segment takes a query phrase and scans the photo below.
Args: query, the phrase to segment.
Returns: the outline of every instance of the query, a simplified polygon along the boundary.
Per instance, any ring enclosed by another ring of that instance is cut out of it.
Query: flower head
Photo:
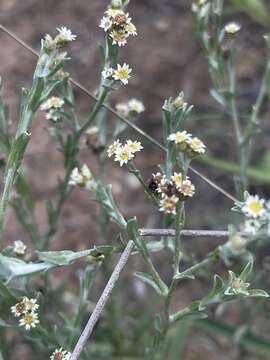
[[[121,81],[124,85],[128,84],[128,79],[130,78],[130,74],[132,70],[129,66],[128,64],[124,63],[123,65],[117,64],[117,69],[115,70],[114,71],[113,75],[112,75],[115,80],[117,80]]]
[[[118,45],[119,47],[123,46],[127,43],[127,39],[128,35],[123,31],[121,30],[119,31],[115,30],[110,33],[110,37],[111,37],[113,41],[112,44],[114,45]]]
[[[61,348],[58,349],[57,348],[51,356],[50,355],[50,360],[69,360],[69,359],[71,355],[71,353],[66,351]]]
[[[265,215],[266,211],[264,204],[265,204],[265,200],[264,199],[260,199],[258,195],[249,195],[245,201],[242,207],[242,211],[247,217],[254,218],[259,218]]]
[[[116,140],[115,142],[108,147],[107,154],[110,159],[115,153],[118,148],[121,147],[121,144],[119,140]]]
[[[13,313],[15,317],[19,317],[27,312],[27,306],[25,302],[23,301],[20,302],[11,307],[11,312]]]
[[[61,99],[61,98],[54,96],[50,98],[45,102],[41,105],[41,110],[45,111],[49,110],[53,108],[54,109],[58,109],[62,108],[64,104],[64,100]]]
[[[128,140],[127,139],[126,146],[130,149],[131,153],[135,153],[140,151],[144,148],[143,147],[140,142],[136,141]]]
[[[175,195],[168,197],[170,196],[165,195],[160,201],[160,206],[159,210],[166,213],[172,214],[176,214],[177,205],[179,201],[179,200]]]
[[[184,180],[178,188],[179,190],[184,196],[191,197],[193,196],[195,192],[195,188],[193,184],[192,184],[190,180]]]
[[[249,283],[245,283],[240,277],[237,277],[233,276],[234,274],[230,276],[234,279],[233,280],[228,290],[227,288],[226,295],[247,295],[249,294],[247,290],[248,289],[250,285]]]
[[[196,153],[201,154],[205,153],[206,146],[205,145],[199,138],[195,137],[191,139],[189,143],[189,146],[192,151]]]
[[[136,36],[137,36],[137,29],[135,25],[131,22],[127,23],[127,24],[125,28],[126,33],[127,31],[128,37],[129,35]]]
[[[101,74],[102,74],[103,79],[107,79],[112,78],[112,77],[114,73],[114,69],[111,67],[105,67]]]
[[[124,165],[122,164],[126,164],[134,157],[134,153],[132,153],[129,146],[128,145],[124,145],[117,148],[115,152],[115,157],[114,161],[119,161],[121,167]]]
[[[143,102],[134,98],[132,99],[130,99],[127,104],[129,109],[129,111],[139,113],[137,114],[144,112],[145,110],[145,108]]]
[[[227,34],[233,35],[240,31],[241,27],[240,24],[239,24],[235,22],[231,22],[229,23],[225,26],[225,30]]]
[[[106,16],[105,16],[101,19],[99,27],[104,29],[105,33],[106,32],[111,28],[113,23],[110,17]]]
[[[32,312],[26,312],[19,321],[19,326],[24,326],[27,331],[31,329],[31,328],[35,328],[38,323],[39,323],[38,316],[36,313]]]
[[[187,133],[187,131],[178,132],[180,131],[177,132],[169,135],[168,140],[171,141],[175,142],[175,144],[181,144],[179,143],[189,142],[191,139],[191,134]]]
[[[247,219],[241,227],[242,231],[247,235],[255,236],[260,229],[262,225],[261,222],[256,219],[249,219],[248,221]]]
[[[130,111],[129,107],[127,103],[117,103],[115,107],[117,112],[122,116],[124,117],[128,117],[128,116],[130,112]]]
[[[188,104],[184,100],[184,93],[182,92],[180,92],[178,96],[173,100],[172,104],[176,110],[181,109],[185,110]]]
[[[84,187],[90,181],[94,181],[94,180],[90,171],[87,165],[85,163],[80,170],[77,167],[73,169],[70,176],[69,185],[76,186]]]
[[[172,181],[173,181],[176,186],[177,187],[181,186],[181,185],[183,181],[183,177],[182,173],[178,173],[174,172],[174,175],[171,176]]]
[[[26,248],[27,248],[25,244],[20,240],[15,240],[17,241],[14,241],[13,251],[16,255],[23,256],[25,253]]]
[[[39,307],[39,305],[37,303],[37,299],[31,298],[30,300],[28,297],[24,297],[23,299],[23,303],[27,306],[26,307],[27,312],[35,312]]]
[[[62,26],[64,27],[57,28],[57,30],[59,33],[57,37],[56,36],[56,41],[59,43],[65,43],[70,42],[75,40],[77,36],[73,34],[72,34],[71,30],[66,27]]]

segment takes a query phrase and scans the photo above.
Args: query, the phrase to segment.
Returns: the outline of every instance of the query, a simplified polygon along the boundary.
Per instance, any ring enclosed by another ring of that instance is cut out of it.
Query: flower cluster
[[[22,300],[11,307],[11,311],[14,315],[15,317],[19,317],[19,324],[20,326],[24,326],[27,331],[31,329],[31,328],[35,328],[38,323],[39,323],[38,316],[37,312],[36,312],[39,307],[39,306],[36,299],[29,299],[28,297],[24,297]]]
[[[113,156],[114,156],[114,161],[118,161],[120,164],[120,166],[123,166],[123,164],[127,164],[130,160],[134,158],[135,154],[136,153],[142,150],[143,148],[140,142],[138,141],[127,140],[125,144],[123,144],[118,140],[115,141],[115,142],[108,147],[107,153],[109,158]]]
[[[145,108],[143,102],[134,98],[132,99],[131,99],[125,103],[117,103],[115,107],[117,112],[122,116],[127,118],[128,117],[132,116],[134,114],[139,114],[145,111]]]
[[[128,84],[128,79],[130,78],[130,74],[132,70],[129,66],[128,64],[124,63],[123,65],[117,64],[117,68],[115,69],[111,67],[105,67],[103,71],[102,72],[102,76],[104,80],[105,79],[113,80],[111,79],[122,82],[124,85]]]
[[[251,195],[247,192],[245,192],[244,197],[244,202],[237,202],[233,208],[233,209],[242,213],[246,218],[245,222],[241,226],[241,230],[246,234],[251,236],[255,236],[262,228],[267,227],[267,231],[268,237],[270,234],[270,201],[265,201],[267,200],[261,198],[257,195]]]
[[[99,27],[103,29],[108,35],[112,40],[112,44],[120,47],[127,44],[127,39],[131,36],[137,36],[137,31],[136,26],[130,21],[132,20],[129,16],[129,14],[120,9],[109,8],[105,13],[105,16],[101,19]]]
[[[169,141],[173,141],[176,145],[178,149],[186,153],[187,153],[188,156],[193,157],[199,154],[204,154],[206,150],[206,147],[204,143],[197,137],[192,137],[192,135],[186,131],[178,131],[178,132],[170,134],[168,138]]]
[[[69,360],[71,355],[71,353],[66,351],[61,348],[57,349],[56,349],[50,357],[50,360]]]
[[[26,248],[27,248],[25,244],[20,240],[15,240],[17,241],[14,241],[13,251],[16,255],[20,256],[24,256],[25,254]]]
[[[46,34],[46,35],[43,41],[43,46],[48,50],[52,50],[56,48],[62,47],[66,45],[70,42],[74,41],[76,39],[76,35],[72,34],[72,31],[69,29],[65,27],[59,27],[61,28],[57,28],[58,34],[54,39],[50,36],[52,35]]]
[[[149,184],[149,189],[156,195],[161,197],[160,202],[160,210],[167,213],[176,214],[176,212],[179,201],[183,201],[193,196],[195,192],[195,188],[187,176],[185,179],[181,173],[174,172],[174,175],[171,176],[171,179],[167,179],[166,176],[159,172],[152,175],[152,178]]]
[[[63,111],[64,101],[64,100],[58,97],[54,96],[51,96],[47,101],[42,104],[40,108],[41,110],[46,112],[46,118],[49,120],[55,121],[59,120],[61,116],[61,112]]]
[[[93,177],[91,172],[86,164],[84,164],[80,169],[77,167],[72,170],[68,184],[72,186],[76,186],[84,188],[90,191],[91,191],[95,192],[96,190],[97,185],[95,180]]]

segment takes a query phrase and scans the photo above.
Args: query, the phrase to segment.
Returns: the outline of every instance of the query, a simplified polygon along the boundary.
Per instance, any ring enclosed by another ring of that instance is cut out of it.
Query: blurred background
[[[194,35],[190,0],[133,0],[128,9],[138,30],[138,36],[129,41],[127,46],[120,50],[120,61],[129,63],[133,70],[133,75],[128,85],[110,95],[111,106],[135,96],[144,102],[146,111],[136,120],[136,124],[156,139],[162,141],[161,108],[165,99],[176,95],[183,90],[187,101],[194,106],[193,116],[187,129],[204,141],[208,147],[206,163],[195,161],[194,166],[229,192],[234,194],[235,157],[233,135],[229,120],[209,93],[211,86],[206,61]],[[94,91],[98,85],[101,70],[98,44],[103,41],[104,35],[98,25],[109,2],[104,0],[63,0],[57,2],[53,0],[1,0],[0,22],[37,50],[40,46],[40,39],[47,33],[54,35],[58,26],[67,26],[79,37],[69,48],[70,62],[66,69],[74,79],[79,80],[89,91]],[[266,53],[263,35],[269,31],[270,20],[269,5],[265,0],[265,8],[260,1],[233,1],[225,0],[226,21],[235,20],[241,24],[242,28],[235,42],[239,55],[237,64],[238,78],[237,92],[244,119],[257,95],[264,69]],[[54,199],[57,193],[57,177],[63,175],[64,171],[61,156],[46,130],[46,118],[40,111],[33,122],[33,135],[24,163],[36,201],[36,215],[41,228],[46,226],[46,212],[45,203],[47,199]],[[98,230],[91,216],[97,216],[97,210],[84,193],[75,189],[64,207],[61,217],[61,232],[52,247],[56,250],[64,249],[81,250],[99,243]],[[0,32],[1,57],[0,71],[4,84],[4,97],[10,109],[10,118],[15,126],[18,120],[21,87],[30,87],[36,58],[4,33]],[[232,202],[193,174],[189,173],[198,190],[188,205],[187,228],[224,230],[231,219]],[[145,199],[143,192],[138,183],[122,169],[110,162],[107,181],[113,184],[113,190],[120,208],[127,218],[138,216],[140,227],[160,227],[158,214]],[[252,162],[251,192],[255,192],[264,197],[270,197],[269,106],[265,103],[260,121],[262,132],[257,136]],[[213,340],[212,335],[193,329],[196,336],[189,340],[185,359],[203,359],[208,355],[213,359],[238,359],[238,348],[223,338]],[[146,180],[157,170],[157,165],[164,160],[164,154],[141,138],[146,150],[135,159]],[[127,281],[124,298],[134,298],[144,310],[147,289],[127,274],[123,274]],[[9,243],[19,239],[29,243],[27,236],[10,208],[4,240]],[[183,286],[179,291],[176,307],[182,306],[204,293],[205,281]],[[214,248],[217,244],[216,240],[193,239],[187,245],[188,251],[199,256]],[[76,265],[66,270],[57,270],[56,282],[64,281],[70,275],[70,290],[78,290]],[[78,106],[82,120],[93,105],[92,100],[75,88]],[[81,157],[95,173],[95,156],[82,145]],[[162,253],[156,260],[165,278],[169,275],[168,258]],[[21,359],[29,359],[29,354],[23,344],[18,344]],[[128,272],[139,270],[141,263],[132,258]],[[244,353],[240,359],[256,359],[261,357]],[[241,321],[241,316],[237,313],[230,315],[233,322]],[[93,298],[97,297],[104,283],[100,281],[96,285],[97,293]],[[266,327],[255,326],[255,331],[265,334]],[[139,138],[134,132],[128,131],[130,138]],[[115,121],[114,117],[109,114],[109,121]]]

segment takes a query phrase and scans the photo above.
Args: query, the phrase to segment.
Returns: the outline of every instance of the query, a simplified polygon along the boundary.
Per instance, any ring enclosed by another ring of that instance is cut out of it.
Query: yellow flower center
[[[56,107],[60,107],[61,105],[61,100],[58,98],[55,97],[50,99],[51,106]]]
[[[126,34],[123,32],[115,32],[113,35],[113,39],[117,41],[118,42],[120,42],[126,39]]]
[[[248,206],[250,210],[254,213],[258,213],[262,211],[263,209],[263,204],[259,201],[255,201],[251,202]]]
[[[123,151],[119,154],[119,158],[122,160],[128,160],[129,159],[129,155],[128,151],[125,150]]]
[[[137,144],[133,143],[131,144],[129,144],[129,149],[130,147],[131,152],[135,152],[139,149],[138,148]]]
[[[24,316],[23,318],[25,323],[29,325],[32,325],[34,319],[31,313],[25,315]]]
[[[184,134],[179,134],[175,136],[175,141],[177,142],[181,142],[185,141],[186,137]]]
[[[128,77],[129,73],[127,69],[123,68],[118,70],[117,69],[117,74],[120,80],[121,79],[126,79]]]

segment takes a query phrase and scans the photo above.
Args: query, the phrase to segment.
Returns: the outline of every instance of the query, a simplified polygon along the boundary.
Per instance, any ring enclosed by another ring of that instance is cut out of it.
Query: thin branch
[[[108,282],[89,319],[87,324],[84,329],[78,341],[70,358],[70,360],[76,360],[78,359],[86,344],[93,331],[94,327],[100,316],[103,310],[104,306],[105,306],[116,283],[122,270],[126,264],[134,246],[134,241],[130,240],[127,245],[118,262]]]
[[[103,107],[113,114],[119,119],[137,132],[143,136],[162,150],[166,152],[167,151],[165,147],[152,137],[137,126],[122,116],[118,113],[111,107],[103,102]],[[234,202],[238,201],[234,196],[229,193],[207,177],[200,172],[194,168],[190,166],[189,169],[212,187]],[[39,56],[38,52],[37,52],[31,47],[22,40],[14,33],[9,30],[4,26],[0,23],[0,30],[4,31],[8,35],[35,56]],[[81,84],[77,81],[71,78],[70,80],[72,84],[79,88],[80,90],[95,101],[97,102],[98,98],[87,89]]]
[[[221,238],[225,238],[229,235],[228,231],[224,231],[218,230],[217,231],[213,230],[181,230],[181,235],[185,237],[202,237]],[[150,236],[175,236],[175,230],[173,229],[140,229],[140,234],[145,237]]]

